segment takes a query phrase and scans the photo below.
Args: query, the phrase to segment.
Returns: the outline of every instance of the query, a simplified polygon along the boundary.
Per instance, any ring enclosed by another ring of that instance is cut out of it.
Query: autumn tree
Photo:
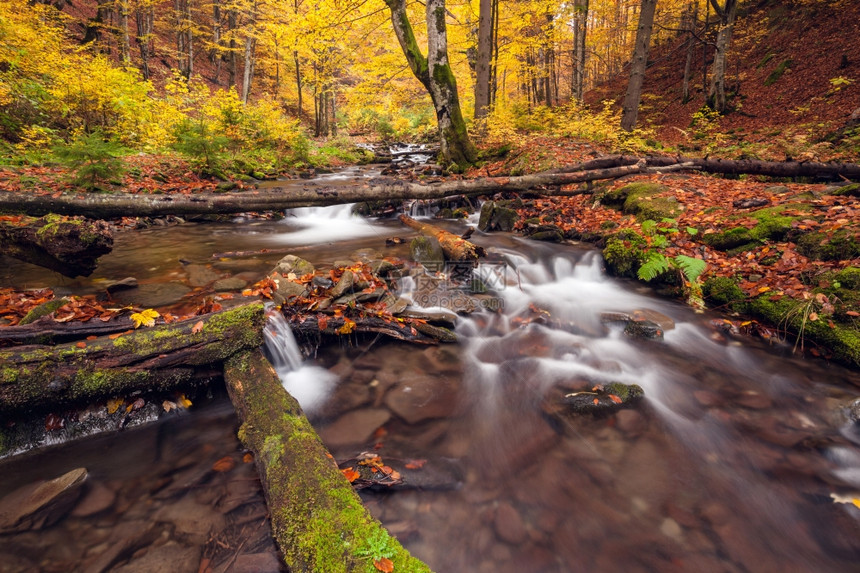
[[[575,0],[574,4],[573,41],[573,48],[572,57],[573,67],[572,72],[571,95],[572,99],[579,101],[583,100],[585,82],[586,48],[586,42],[588,23],[589,0]]]
[[[490,82],[491,74],[490,67],[493,44],[493,0],[479,0],[479,22],[476,69],[475,97],[474,114],[475,119],[480,119],[487,116],[490,105]]]
[[[710,4],[714,8],[720,20],[720,25],[717,35],[708,99],[709,106],[723,114],[727,108],[726,91],[726,79],[727,53],[732,37],[738,6],[738,0],[724,0],[721,4],[720,0],[710,0]]]
[[[627,131],[631,131],[636,123],[647,62],[648,53],[656,8],[657,0],[642,0],[634,50],[630,68],[630,77],[624,100],[621,127]]]
[[[469,138],[460,105],[456,81],[448,60],[446,16],[446,12],[444,0],[427,0],[425,16],[427,25],[428,49],[426,58],[422,53],[407,14],[405,0],[385,0],[390,10],[393,28],[412,72],[430,94],[436,113],[441,146],[441,154],[445,161],[462,169],[475,161],[477,157],[476,150]]]

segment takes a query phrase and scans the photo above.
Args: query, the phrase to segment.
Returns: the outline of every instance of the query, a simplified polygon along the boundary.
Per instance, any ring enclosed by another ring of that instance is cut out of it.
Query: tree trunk
[[[230,36],[228,44],[228,86],[231,88],[236,85],[237,67],[236,42],[235,37],[237,25],[237,10],[230,8],[227,13],[227,23]]]
[[[573,59],[572,82],[572,98],[579,102],[583,101],[585,81],[586,43],[589,4],[589,0],[577,0],[574,5],[575,12],[574,21],[574,40]]]
[[[151,73],[149,67],[149,62],[152,51],[152,40],[154,13],[154,9],[152,3],[142,4],[138,4],[136,11],[136,20],[137,34],[135,39],[138,44],[141,56],[141,71],[144,79],[150,79]]]
[[[213,47],[210,53],[210,61],[215,65],[214,82],[216,85],[220,84],[220,78],[222,63],[222,52],[221,47],[222,41],[221,18],[221,11],[220,0],[212,0],[212,20],[213,24],[212,29],[212,41]]]
[[[426,17],[428,33],[428,57],[424,56],[417,44],[411,24],[408,19],[404,0],[385,0],[391,12],[391,19],[395,33],[413,73],[427,90],[431,97],[436,111],[442,159],[458,169],[464,169],[476,160],[477,152],[469,138],[460,106],[455,78],[448,62],[447,45],[446,17],[444,0],[428,0],[426,4]]]
[[[433,225],[416,220],[402,213],[399,218],[401,222],[427,236],[433,237],[437,239],[448,260],[459,262],[474,262],[480,257],[485,255],[484,249],[458,236]]]
[[[130,39],[128,21],[129,11],[128,0],[118,0],[118,14],[120,53],[121,59],[124,64],[130,64],[131,53],[130,44]]]
[[[263,342],[262,329],[265,322],[262,303],[256,303],[153,328],[141,328],[115,338],[103,337],[93,340],[50,346],[26,346],[0,350],[0,361],[4,366],[0,371],[0,408],[2,412],[55,405],[61,402],[87,402],[139,391],[172,389],[192,378],[196,369],[220,363],[237,352],[258,348]]]
[[[474,118],[479,119],[485,118],[489,112],[490,106],[490,65],[493,47],[493,25],[492,0],[479,0],[479,23],[477,53],[475,95]]]
[[[623,114],[621,122],[622,129],[632,132],[637,120],[647,62],[651,34],[656,6],[656,0],[642,0],[638,26],[631,66],[630,77],[623,105]]]
[[[717,37],[708,98],[709,105],[715,110],[722,113],[727,110],[726,85],[727,52],[731,41],[738,5],[738,0],[725,0],[724,6],[720,6],[718,0],[709,0],[720,18],[720,26]]]
[[[429,573],[430,569],[412,556],[370,515],[308,421],[296,400],[285,391],[277,375],[259,350],[237,354],[225,364],[224,374],[230,396],[242,422],[238,435],[246,448],[252,450],[270,512],[273,534],[291,571],[343,572],[373,570],[374,560],[382,559],[374,551],[390,554],[391,568],[383,569],[381,560],[379,570]]]
[[[698,10],[698,2],[689,4],[688,5],[685,13],[686,17],[686,26],[688,38],[687,51],[683,76],[682,89],[682,103],[687,103],[690,99],[690,80],[691,76],[693,55],[696,41],[694,33],[697,20]]]
[[[40,266],[47,268],[69,277],[88,276],[96,269],[98,257],[112,250],[113,239],[109,227],[103,222],[47,216],[41,219],[22,218],[16,221],[0,221],[0,244],[3,254]]]
[[[241,98],[243,103],[247,104],[250,93],[255,59],[256,32],[254,29],[256,22],[257,12],[256,2],[254,2],[249,11],[249,16],[248,29],[245,44],[244,59],[243,82]]]

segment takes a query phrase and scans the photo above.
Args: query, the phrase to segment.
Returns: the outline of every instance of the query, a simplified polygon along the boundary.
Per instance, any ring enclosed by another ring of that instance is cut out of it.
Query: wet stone
[[[736,400],[739,405],[752,409],[766,409],[772,406],[771,399],[766,395],[760,392],[751,390],[745,390],[738,396]]]
[[[37,530],[51,525],[68,513],[83,491],[81,487],[88,474],[85,468],[77,468],[51,480],[25,485],[0,499],[0,533],[18,531]]]
[[[130,289],[118,292],[113,295],[114,300],[122,304],[133,304],[140,307],[149,308],[160,307],[174,304],[191,291],[192,289],[182,283],[176,282],[168,282],[164,283],[155,283],[143,284],[135,289]]]
[[[84,517],[91,516],[106,510],[112,506],[116,498],[116,493],[100,482],[94,481],[89,484],[88,490],[81,501],[77,505],[72,512],[71,515],[78,517]]]
[[[167,522],[173,524],[178,537],[187,539],[191,543],[202,544],[206,542],[210,533],[222,530],[226,523],[224,516],[210,507],[199,503],[189,496],[186,496],[173,503],[169,503],[163,506],[154,516],[155,521]]]
[[[202,287],[217,280],[222,277],[219,273],[204,265],[190,264],[183,267],[188,277],[188,283],[193,287]]]
[[[510,503],[502,502],[498,506],[493,524],[496,533],[501,540],[513,545],[517,545],[524,542],[528,537],[528,532],[520,514]]]
[[[274,269],[277,272],[287,275],[291,273],[295,274],[298,277],[314,273],[315,267],[311,263],[306,260],[294,255],[287,255],[280,260],[279,260]]]
[[[229,570],[233,573],[276,573],[283,570],[279,561],[276,555],[268,552],[263,553],[243,554],[238,556]]]
[[[116,573],[150,573],[156,571],[194,571],[199,565],[202,549],[198,547],[187,547],[174,542],[169,542],[164,545],[150,548],[141,556],[134,558],[124,565],[111,570]]]
[[[645,430],[647,423],[643,415],[635,410],[625,409],[617,412],[616,417],[616,424],[618,429],[626,435],[631,437],[640,435]]]
[[[368,443],[377,429],[389,420],[391,415],[388,410],[376,408],[368,408],[349,412],[328,426],[322,429],[319,433],[324,443],[331,448]]]
[[[427,419],[446,417],[452,414],[457,408],[460,391],[458,384],[451,378],[436,376],[415,376],[401,382],[386,394],[384,402],[396,415],[412,425]]]
[[[229,277],[215,281],[212,286],[216,292],[237,291],[243,289],[247,284],[246,280],[236,277]]]

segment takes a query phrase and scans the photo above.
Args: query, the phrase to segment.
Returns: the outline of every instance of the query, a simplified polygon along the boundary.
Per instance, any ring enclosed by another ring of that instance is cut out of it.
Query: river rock
[[[134,557],[125,565],[112,569],[112,573],[150,573],[156,571],[193,571],[199,567],[202,551],[202,547],[186,547],[170,540],[167,544],[159,546],[151,546],[143,555]]]
[[[370,441],[375,431],[390,419],[391,414],[388,410],[380,408],[367,408],[353,411],[341,417],[333,423],[322,429],[319,433],[323,441],[328,447],[333,448],[355,445],[364,444]]]
[[[206,505],[200,504],[190,496],[185,496],[175,502],[166,504],[155,513],[153,519],[158,522],[165,522],[173,524],[175,535],[182,539],[187,539],[189,543],[202,545],[207,541],[210,533],[220,531],[226,526],[226,520],[223,514]]]
[[[230,568],[231,573],[276,573],[282,571],[281,565],[275,553],[265,552],[263,553],[243,554],[238,556]]]
[[[285,256],[279,260],[274,269],[275,271],[285,275],[292,273],[297,277],[301,277],[308,274],[313,274],[315,271],[315,267],[308,261],[297,256],[291,254]]]
[[[418,236],[413,239],[410,244],[410,252],[413,260],[426,266],[431,265],[433,269],[441,268],[444,264],[445,258],[444,253],[438,240],[432,237]]]
[[[76,517],[87,517],[101,512],[111,507],[116,499],[116,493],[100,482],[96,481],[90,483],[88,490],[82,499],[73,510],[71,514]]]
[[[634,437],[640,435],[646,427],[646,421],[643,415],[638,411],[630,409],[622,409],[616,413],[616,424],[619,430],[629,437]]]
[[[236,277],[229,277],[217,280],[213,283],[212,287],[216,292],[237,291],[243,289],[247,284],[246,280]]]
[[[276,284],[276,290],[272,294],[273,301],[278,305],[282,305],[293,297],[303,297],[307,292],[307,287],[303,284],[292,281],[276,273],[272,273],[269,277]]]
[[[207,266],[196,264],[189,264],[184,267],[184,269],[188,277],[188,283],[193,287],[201,287],[219,279],[221,275]]]
[[[518,545],[522,543],[527,539],[528,535],[527,529],[519,512],[509,502],[501,502],[498,506],[493,524],[495,531],[500,539],[512,545]]]
[[[107,285],[106,290],[109,293],[114,293],[118,291],[128,289],[135,288],[139,286],[138,280],[134,277],[126,277],[126,278],[113,282]]]
[[[415,424],[428,419],[448,417],[455,411],[458,405],[460,396],[459,387],[452,377],[419,375],[400,382],[386,394],[384,402],[396,415],[410,424]]]
[[[162,282],[158,283],[141,284],[138,288],[116,292],[113,296],[114,300],[121,304],[132,304],[146,308],[151,308],[165,306],[173,304],[193,290],[184,284],[177,282]]]
[[[502,231],[509,232],[513,230],[519,216],[515,210],[497,202],[491,201],[487,201],[482,204],[478,226],[479,230],[486,232],[491,231]]]
[[[81,487],[87,476],[87,470],[83,468],[76,468],[63,475],[51,480],[29,484],[20,488],[0,499],[0,534],[40,529],[51,525],[68,513],[83,491]]]
[[[342,296],[348,292],[351,292],[353,287],[355,276],[353,272],[349,270],[345,270],[342,274],[336,285],[330,290],[328,294],[331,298],[335,299]]]

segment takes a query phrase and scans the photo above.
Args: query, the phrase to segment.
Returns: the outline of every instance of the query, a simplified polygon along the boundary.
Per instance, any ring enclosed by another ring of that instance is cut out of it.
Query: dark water
[[[594,254],[585,249],[534,244],[501,235],[479,235],[474,239],[505,260],[496,314],[481,313],[459,320],[460,344],[426,348],[368,339],[322,348],[310,367],[293,370],[295,390],[317,400],[307,409],[338,460],[375,447],[385,461],[423,460],[428,478],[419,489],[362,494],[370,510],[417,555],[438,571],[739,571],[856,571],[860,550],[860,508],[833,500],[860,497],[860,439],[842,409],[860,394],[860,373],[837,366],[785,357],[785,351],[725,339],[707,325],[712,318],[605,277]],[[0,493],[31,480],[53,477],[80,465],[91,469],[91,481],[118,491],[130,484],[139,497],[130,503],[124,494],[90,522],[73,517],[29,538],[29,555],[38,554],[38,538],[55,564],[96,557],[105,541],[89,530],[136,520],[169,528],[170,543],[198,548],[196,570],[211,544],[176,534],[177,524],[162,513],[165,497],[178,503],[188,491],[246,470],[233,434],[236,422],[223,401],[181,417],[181,433],[164,421],[132,432],[70,444],[57,451],[0,462]],[[393,222],[347,233],[368,233],[360,239],[336,239],[336,231],[351,224],[335,212],[303,211],[301,220],[321,219],[312,231],[298,237],[296,224],[241,222],[156,229],[123,237],[96,273],[101,278],[121,278],[128,273],[153,282],[187,280],[185,260],[210,265],[221,274],[264,273],[282,254],[212,260],[215,252],[288,247],[321,267],[367,248],[386,254],[383,237],[410,234]],[[603,417],[569,415],[557,403],[563,393],[613,381],[641,384],[647,397],[639,406]],[[598,315],[605,311],[630,312],[643,309],[660,312],[676,323],[662,342],[629,340],[619,329],[602,327]],[[534,304],[572,328],[520,327],[510,319]],[[4,283],[45,286],[53,277],[8,264]],[[199,467],[196,487],[159,495],[165,482],[182,483],[178,476]],[[1,565],[22,541],[0,536],[0,571],[27,570]],[[366,414],[381,411],[387,418],[382,431],[358,431]],[[207,493],[194,500],[239,522],[220,502],[217,493]],[[226,455],[236,457],[237,467],[224,474],[210,470],[214,462]],[[76,550],[53,547],[60,534],[78,540]],[[98,281],[67,282],[69,290],[98,289]],[[332,382],[318,389],[321,367],[329,370]],[[255,555],[269,550],[258,540],[247,542]],[[250,501],[239,510],[256,515]],[[133,553],[111,565],[121,568]],[[156,513],[139,510],[149,504]]]

